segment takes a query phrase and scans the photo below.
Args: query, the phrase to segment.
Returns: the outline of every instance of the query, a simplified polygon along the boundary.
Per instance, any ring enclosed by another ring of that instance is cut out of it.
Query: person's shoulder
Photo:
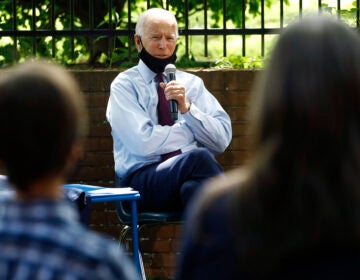
[[[214,200],[219,199],[223,196],[230,193],[230,194],[234,192],[237,188],[241,187],[242,182],[246,181],[247,173],[244,168],[237,168],[217,176],[209,180],[206,184],[203,191],[203,199],[210,200]]]
[[[239,188],[246,177],[246,172],[243,168],[238,168],[221,175],[216,176],[205,183],[201,191],[197,195],[192,204],[191,211],[195,217],[199,220],[210,215],[211,216],[216,216],[218,217],[227,212],[231,201]]]

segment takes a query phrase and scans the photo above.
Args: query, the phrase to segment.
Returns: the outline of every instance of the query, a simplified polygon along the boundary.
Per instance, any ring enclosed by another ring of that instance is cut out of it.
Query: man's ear
[[[138,51],[139,52],[142,50],[143,46],[142,47],[141,37],[139,35],[135,34],[134,37],[135,44]]]

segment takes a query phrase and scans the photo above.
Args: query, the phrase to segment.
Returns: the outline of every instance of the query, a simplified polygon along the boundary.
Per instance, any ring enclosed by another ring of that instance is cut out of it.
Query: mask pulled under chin
[[[163,73],[166,66],[166,65],[170,64],[174,64],[177,58],[175,52],[168,58],[164,59],[160,59],[153,56],[146,51],[144,46],[139,54],[139,58],[154,72],[158,74],[159,73]]]

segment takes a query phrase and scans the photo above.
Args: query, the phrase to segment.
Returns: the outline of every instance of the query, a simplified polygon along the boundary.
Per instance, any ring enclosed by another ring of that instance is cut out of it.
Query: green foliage
[[[5,66],[16,62],[21,61],[30,56],[49,57],[54,59],[63,64],[67,64],[79,62],[87,56],[87,47],[84,38],[56,37],[39,37],[33,38],[29,36],[16,38],[15,42],[13,38],[5,37],[0,38],[0,65]],[[60,6],[61,1],[54,1],[57,3],[54,9],[55,19],[54,23],[51,22],[50,0],[45,0],[36,4],[36,17],[33,17],[33,13],[31,1],[22,0],[24,1],[17,1],[16,12],[13,11],[13,5],[12,1],[0,1],[0,26],[1,30],[22,30],[27,31],[34,30],[34,26],[38,30],[45,30],[49,31],[53,28],[56,30],[61,30],[70,29],[71,24],[68,10]],[[81,25],[79,19],[75,18],[74,26]],[[16,16],[16,26],[13,25],[14,21],[13,17],[14,13]],[[52,52],[53,47],[55,47],[56,52]],[[74,50],[72,53],[72,46],[74,46]]]
[[[132,46],[130,54],[130,58],[129,56],[129,52],[128,48],[118,48],[113,52],[112,53],[109,66],[116,65],[119,67],[124,68],[128,68],[133,66],[137,64],[138,62],[138,53],[135,47],[136,46]]]
[[[224,69],[252,69],[263,68],[264,66],[264,58],[259,56],[251,57],[246,57],[233,55],[229,55],[231,56],[221,58],[215,62],[215,68]]]
[[[94,26],[89,25],[89,1],[73,1],[73,7],[69,7],[69,0],[52,0],[35,1],[35,15],[33,15],[32,1],[24,0],[5,0],[0,2],[0,29],[5,31],[18,30],[30,31],[34,29],[47,31],[86,30],[90,28],[100,29],[134,29],[138,15],[147,9],[147,3],[152,7],[160,7],[167,8],[165,0],[153,0],[149,1],[131,0],[131,22],[128,22],[127,0],[112,0],[112,8],[109,12],[108,0],[94,0]],[[49,57],[65,65],[84,64],[99,66],[127,68],[136,64],[138,60],[137,52],[131,38],[127,36],[109,37],[105,36],[91,37],[40,36],[33,38],[29,36],[24,36],[15,38],[2,36],[0,40],[0,67],[15,63],[31,56]],[[245,18],[247,27],[250,21],[260,21],[261,7],[261,0],[235,0],[230,1],[208,0],[205,8],[203,0],[168,0],[168,6],[178,19],[180,29],[185,28],[185,19],[187,14],[190,28],[205,28],[204,10],[207,10],[207,28],[223,28],[224,24],[229,28],[242,28]],[[246,57],[236,56],[228,50],[229,56],[217,59],[218,55],[221,51],[221,36],[208,36],[212,46],[207,57],[202,57],[200,47],[201,42],[196,38],[191,42],[189,58],[185,56],[184,41],[178,44],[179,67],[198,67],[245,68],[249,69],[263,67],[263,58],[251,53]],[[356,26],[356,0],[351,7],[339,11],[335,8],[323,3],[322,10],[330,14],[341,15],[342,19],[352,26]],[[265,0],[265,10],[277,5],[279,1],[273,0]],[[255,41],[247,49],[253,50],[253,44],[260,44]],[[292,0],[284,0],[285,5],[289,5]],[[188,14],[185,9],[185,3],[188,3]],[[50,14],[54,14],[55,18],[53,23]],[[226,23],[223,15],[226,10]],[[55,6],[50,6],[53,1]],[[16,19],[16,26],[13,25]],[[16,6],[12,5],[16,1]],[[13,7],[17,8],[13,12]],[[73,24],[70,19],[74,19]],[[243,17],[243,8],[245,9]]]
[[[341,16],[341,19],[350,26],[356,26],[356,14],[358,11],[358,9],[356,7],[356,1],[353,1],[352,3],[352,7],[345,9],[338,10],[337,7],[327,4],[323,3],[322,6],[323,11],[331,15],[337,16]]]
[[[134,46],[130,45],[127,37],[111,38],[99,37],[94,40],[88,38],[42,37],[38,38],[22,37],[15,41],[11,38],[0,38],[0,66],[11,64],[30,56],[41,56],[50,57],[63,64],[67,65],[87,62],[91,64],[98,63],[103,63],[109,66],[129,67],[137,62],[137,54]],[[38,30],[67,30],[72,28],[68,1],[63,0],[55,1],[55,6],[52,10],[51,0],[35,1],[36,9],[36,17],[33,13],[31,0],[16,0],[16,11],[13,11],[13,1],[0,1],[0,30],[33,30],[34,26]],[[130,26],[127,21],[128,13],[125,1],[114,0],[111,12],[112,28],[126,29]],[[105,0],[94,0],[95,8],[95,28],[109,28],[110,14]],[[207,9],[211,15],[211,27],[218,27],[222,23],[224,6],[220,0],[209,0]],[[85,16],[89,10],[87,4],[77,6],[75,1],[74,8],[74,29],[87,29],[89,18]],[[240,26],[242,22],[241,9],[242,9],[241,0],[228,1],[227,12],[228,21],[233,22],[235,26]],[[178,19],[180,26],[185,24],[185,9],[184,2],[180,0],[169,0],[169,6]],[[189,16],[204,10],[204,0],[188,0]],[[259,13],[259,0],[247,0],[245,6],[249,14],[255,15]],[[142,0],[131,0],[132,14],[139,14],[147,8]],[[183,58],[178,62],[182,64],[187,63],[190,65],[209,65],[209,63],[197,62],[192,59]],[[165,1],[159,0],[150,1],[150,7],[165,7]],[[55,21],[51,22],[50,13],[55,14]],[[13,14],[16,14],[16,26],[13,26]],[[136,20],[132,18],[130,25],[134,28]],[[272,0],[267,0],[270,4]],[[108,52],[109,48],[113,51]],[[131,51],[129,57],[129,48]]]
[[[178,68],[209,68],[214,66],[215,64],[211,62],[203,61],[196,61],[194,58],[194,57],[187,58],[186,56],[182,56],[179,60],[177,60],[176,64]]]

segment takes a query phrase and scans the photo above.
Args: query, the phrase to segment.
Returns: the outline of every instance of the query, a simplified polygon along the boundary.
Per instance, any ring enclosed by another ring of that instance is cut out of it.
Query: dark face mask
[[[176,59],[177,59],[175,50],[174,53],[168,58],[164,59],[160,59],[153,56],[146,51],[144,47],[142,47],[142,49],[138,57],[154,72],[158,74],[159,73],[163,73],[166,65],[171,64],[175,64]]]

